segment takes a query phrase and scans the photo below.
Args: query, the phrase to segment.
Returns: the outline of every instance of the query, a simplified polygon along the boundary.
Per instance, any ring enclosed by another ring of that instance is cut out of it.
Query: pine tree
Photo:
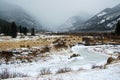
[[[19,32],[22,33],[22,28],[20,24],[19,28]]]
[[[28,29],[25,27],[24,26],[22,30],[24,35],[27,35]]]
[[[17,27],[15,22],[12,22],[11,27],[11,34],[12,38],[16,38],[17,36]]]
[[[19,28],[19,32],[21,36],[22,34],[22,28],[20,24]]]
[[[33,27],[31,30],[31,35],[34,36],[35,36],[35,29]]]
[[[120,21],[118,21],[118,23],[116,25],[115,33],[118,35],[120,35]]]

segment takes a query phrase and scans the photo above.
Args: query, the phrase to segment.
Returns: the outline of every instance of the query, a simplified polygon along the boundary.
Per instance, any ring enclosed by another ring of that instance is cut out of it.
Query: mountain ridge
[[[76,27],[75,31],[79,31],[77,32],[82,31],[102,31],[100,32],[105,31],[114,31],[116,26],[117,21],[120,19],[120,4],[116,5],[115,7],[111,8],[107,8],[103,10],[88,20],[82,24],[77,28]]]

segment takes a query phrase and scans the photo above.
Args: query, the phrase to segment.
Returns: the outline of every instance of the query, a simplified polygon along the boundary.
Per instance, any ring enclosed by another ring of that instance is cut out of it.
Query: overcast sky
[[[38,19],[46,26],[56,26],[60,24],[64,23],[64,21],[68,19],[71,16],[73,16],[77,14],[83,13],[87,13],[94,15],[104,9],[108,7],[112,7],[120,3],[120,0],[4,0],[11,3],[16,4],[22,7],[26,10],[30,12],[32,14]]]

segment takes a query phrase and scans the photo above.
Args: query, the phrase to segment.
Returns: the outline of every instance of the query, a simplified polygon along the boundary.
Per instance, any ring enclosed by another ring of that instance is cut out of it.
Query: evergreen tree
[[[25,27],[23,27],[22,30],[24,35],[27,35],[28,29]]]
[[[6,36],[10,35],[10,26],[5,24],[3,24],[5,25],[1,27],[1,33],[2,33]]]
[[[17,36],[17,27],[15,22],[12,22],[11,27],[11,34],[12,38],[16,38]]]
[[[21,36],[23,32],[22,33],[22,28],[20,24],[19,28],[19,32]]]
[[[7,35],[7,31],[5,30],[7,30],[7,26],[5,24],[3,28],[2,26],[2,33],[6,36]]]
[[[22,33],[22,28],[20,24],[19,28],[19,32]]]
[[[31,35],[34,36],[35,34],[35,29],[33,27],[31,30]]]
[[[118,35],[120,35],[120,21],[118,21],[118,23],[116,25],[115,33]]]
[[[11,35],[10,34],[10,28],[7,24],[4,29],[4,34],[7,36]]]

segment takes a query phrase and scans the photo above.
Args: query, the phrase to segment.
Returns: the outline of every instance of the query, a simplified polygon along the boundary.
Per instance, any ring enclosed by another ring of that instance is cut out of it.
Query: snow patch
[[[104,12],[103,12],[99,14],[96,16],[98,17],[102,16],[108,13]]]
[[[105,22],[104,18],[103,21],[102,19],[99,23],[98,21],[98,24],[101,24]]]
[[[113,26],[114,25],[110,23],[106,25],[108,26],[106,27],[112,28]]]

